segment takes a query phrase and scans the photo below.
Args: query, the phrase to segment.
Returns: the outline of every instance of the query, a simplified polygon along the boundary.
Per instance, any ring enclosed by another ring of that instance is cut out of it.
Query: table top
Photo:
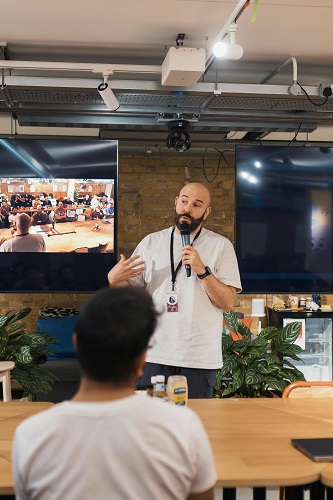
[[[206,429],[212,446],[218,478],[216,487],[239,487],[292,486],[310,483],[324,478],[327,486],[333,485],[333,466],[326,463],[316,463],[294,448],[290,443],[291,438],[326,437],[333,437],[333,399],[284,399],[276,398],[262,399],[230,399],[190,400],[189,405],[200,417]]]
[[[14,493],[14,488],[12,472],[12,445],[15,429],[24,419],[40,411],[48,408],[54,404],[46,402],[9,402],[5,403],[1,402],[0,405],[0,494],[2,495]]]
[[[189,405],[200,417],[211,442],[218,478],[216,487],[239,487],[292,486],[306,484],[320,480],[328,486],[333,486],[333,464],[325,463],[316,463],[294,448],[290,443],[291,438],[324,437],[333,437],[333,398],[319,399],[283,399],[277,398],[263,399],[231,399],[189,400]],[[14,490],[12,474],[11,453],[14,432],[18,424],[27,417],[49,407],[52,403],[9,402],[0,404],[0,494],[13,494]]]

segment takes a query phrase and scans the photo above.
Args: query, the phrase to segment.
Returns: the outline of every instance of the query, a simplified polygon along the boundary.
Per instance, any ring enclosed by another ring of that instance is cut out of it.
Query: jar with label
[[[165,376],[163,375],[157,375],[155,379],[156,380],[155,387],[153,395],[153,397],[159,398],[165,400],[167,400],[166,394],[165,383]]]
[[[187,406],[188,394],[188,387],[187,380],[185,376],[177,375],[172,375],[174,376],[169,376],[167,386],[167,394],[169,402],[181,406]]]
[[[306,306],[306,299],[305,297],[301,297],[299,300],[299,307],[301,308],[305,308]]]

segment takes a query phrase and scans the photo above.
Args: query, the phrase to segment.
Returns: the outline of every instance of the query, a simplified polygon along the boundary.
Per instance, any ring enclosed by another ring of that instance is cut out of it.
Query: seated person
[[[63,402],[24,420],[16,429],[13,446],[13,467],[16,498],[21,499],[36,498],[40,500],[59,499],[82,500],[101,499],[178,500],[213,500],[216,476],[211,448],[204,428],[198,416],[189,408],[181,408],[157,399],[135,394],[135,382],[143,372],[146,353],[158,320],[158,315],[151,297],[144,289],[129,287],[104,288],[92,296],[81,309],[73,340],[77,350],[82,375],[79,388],[72,400]]]
[[[18,213],[18,209],[15,207],[13,207],[8,217],[9,225],[10,223],[10,228],[17,230],[16,229],[16,221]]]
[[[90,196],[88,193],[86,196],[85,194],[85,197],[83,201],[84,203],[84,205],[90,205],[91,201]]]
[[[97,196],[95,195],[94,194],[90,202],[90,205],[93,209],[97,207],[95,206],[99,206],[99,200]]]
[[[33,198],[31,194],[25,193],[21,199],[22,199],[23,203],[23,207],[31,207],[32,205],[32,200]]]
[[[37,209],[37,206],[41,204],[40,198],[37,194],[32,202],[32,205],[31,205],[33,209]]]
[[[59,203],[57,207],[55,208],[54,213],[54,221],[57,222],[66,222],[67,220],[67,212],[64,206],[62,201],[59,201]]]
[[[91,220],[99,219],[103,219],[104,215],[103,211],[100,207],[99,205],[94,208],[92,208],[90,215]]]
[[[18,215],[17,214],[16,225],[17,230],[14,237],[2,243],[0,247],[0,252],[45,252],[46,250],[45,240],[41,234],[30,234],[29,229],[31,225],[31,219],[27,213],[23,213]]]
[[[48,207],[52,207],[52,203],[48,196],[46,195],[44,198],[43,203],[42,201],[42,206],[48,208]]]
[[[108,199],[106,195],[103,195],[100,201],[100,205],[103,207],[107,205],[108,203]]]
[[[11,197],[11,204],[12,208],[20,208],[24,206],[24,200],[19,196],[21,195],[17,194]]]
[[[0,228],[9,228],[10,226],[9,220],[8,219],[11,209],[10,205],[6,202],[8,201],[3,200],[1,203],[0,210],[0,219],[1,225],[0,223]]]
[[[114,207],[110,204],[108,204],[104,209],[103,207],[103,211],[106,218],[114,217]]]
[[[41,204],[37,205],[37,210],[32,216],[32,224],[35,225],[43,225],[47,224],[49,220],[47,212],[44,211]]]
[[[70,198],[69,196],[67,197],[63,200],[63,205],[66,207],[73,205],[74,203]]]

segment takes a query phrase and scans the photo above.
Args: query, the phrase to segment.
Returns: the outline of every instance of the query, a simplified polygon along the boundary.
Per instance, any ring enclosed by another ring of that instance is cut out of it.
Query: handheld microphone
[[[180,225],[180,231],[182,240],[182,244],[183,246],[190,245],[190,225],[186,222],[182,222]],[[186,273],[187,277],[191,277],[191,268],[189,264],[185,264]]]

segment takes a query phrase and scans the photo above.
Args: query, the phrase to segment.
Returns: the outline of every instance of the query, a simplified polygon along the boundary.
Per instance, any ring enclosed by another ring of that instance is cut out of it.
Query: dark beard
[[[204,220],[204,215],[197,219],[194,218],[187,213],[179,214],[174,209],[174,222],[177,228],[180,230],[180,218],[185,216],[189,218],[191,222],[190,224],[189,222],[190,229],[190,233],[194,232],[200,225]]]

